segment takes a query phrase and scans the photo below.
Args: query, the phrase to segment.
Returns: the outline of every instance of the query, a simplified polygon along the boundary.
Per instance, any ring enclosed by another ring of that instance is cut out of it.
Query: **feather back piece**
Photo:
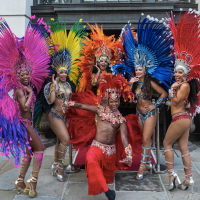
[[[127,57],[126,64],[133,72],[137,66],[141,66],[148,71],[149,75],[155,78],[160,81],[164,84],[169,88],[169,84],[172,82],[173,66],[174,57],[172,49],[173,49],[173,43],[172,36],[169,31],[167,26],[163,22],[153,18],[147,16],[143,21],[139,20],[137,31],[137,37],[138,41],[136,41],[129,25],[125,26],[122,35],[124,42],[124,47]]]

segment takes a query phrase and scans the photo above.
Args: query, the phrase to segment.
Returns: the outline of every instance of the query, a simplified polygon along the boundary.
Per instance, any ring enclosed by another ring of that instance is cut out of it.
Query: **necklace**
[[[104,119],[101,120],[106,120],[112,123],[113,124],[117,123],[118,124],[125,122],[126,122],[125,118],[123,117],[122,117],[121,113],[117,110],[116,112],[112,112],[108,106],[104,107],[99,105],[98,107],[100,112],[99,115],[100,116]]]
[[[141,89],[144,84],[144,82],[139,82],[138,80],[138,85],[140,89],[141,91]]]

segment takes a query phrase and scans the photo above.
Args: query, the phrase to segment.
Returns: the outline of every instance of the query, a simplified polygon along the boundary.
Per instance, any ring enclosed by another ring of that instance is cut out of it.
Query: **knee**
[[[143,137],[143,146],[148,147],[149,147],[151,142],[151,138],[147,137]]]
[[[167,149],[171,149],[172,148],[172,144],[170,143],[166,140],[165,141],[164,139],[163,144],[165,151]]]
[[[187,144],[185,145],[179,144],[178,142],[178,146],[181,153],[184,154],[188,152],[188,148]]]
[[[67,146],[69,143],[69,138],[67,136],[66,138],[62,138],[60,141],[61,144],[65,146]]]

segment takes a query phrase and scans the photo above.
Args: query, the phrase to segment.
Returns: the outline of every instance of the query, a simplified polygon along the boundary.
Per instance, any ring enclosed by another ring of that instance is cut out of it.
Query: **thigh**
[[[51,111],[48,115],[49,123],[50,121],[50,126],[53,131],[56,135],[57,137],[57,141],[61,141],[61,144],[63,140],[68,141],[69,141],[69,135],[66,127],[64,123],[61,119],[57,119],[56,117],[52,117]]]
[[[41,141],[39,135],[38,137],[38,133],[34,130],[34,128],[28,124],[27,129],[29,137],[33,138],[32,139],[32,140],[29,139],[30,146],[35,150],[33,151],[44,151],[44,146]]]
[[[190,126],[190,119],[181,119],[176,121],[175,121],[171,123],[168,129],[164,140],[164,144],[169,145],[171,145],[178,139],[188,130],[189,130]]]
[[[146,120],[144,124],[143,135],[143,137],[149,137],[149,139],[152,135],[155,128],[156,124],[157,115],[156,114],[151,116],[147,119]]]
[[[143,132],[143,127],[144,129],[142,121],[139,116],[138,124],[142,132]]]

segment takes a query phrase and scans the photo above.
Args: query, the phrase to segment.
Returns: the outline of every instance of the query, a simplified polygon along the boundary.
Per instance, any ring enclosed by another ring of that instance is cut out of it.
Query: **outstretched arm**
[[[70,101],[71,102],[67,102],[67,104],[63,104],[62,107],[72,107],[80,109],[82,109],[92,112],[97,113],[98,109],[98,107],[93,105],[84,104],[72,102]]]

